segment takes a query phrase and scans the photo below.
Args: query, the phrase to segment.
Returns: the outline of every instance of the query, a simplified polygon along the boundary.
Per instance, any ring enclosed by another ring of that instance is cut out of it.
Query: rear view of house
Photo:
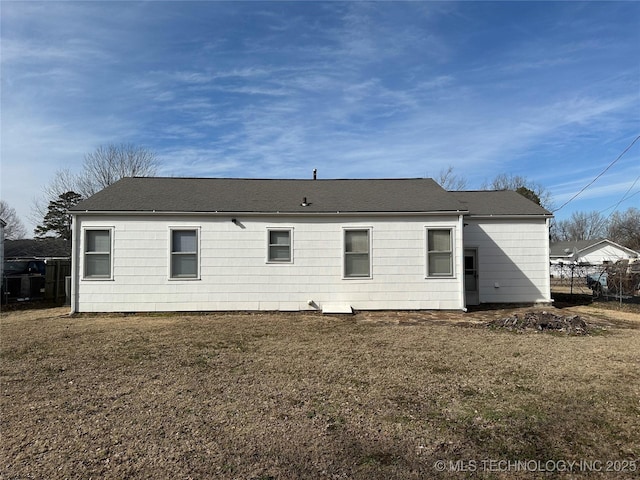
[[[429,179],[290,180],[174,178],[124,178],[73,208],[72,312],[141,311],[289,310],[464,309],[468,305],[490,302],[511,303],[550,303],[549,268],[549,212],[514,192],[448,192]]]

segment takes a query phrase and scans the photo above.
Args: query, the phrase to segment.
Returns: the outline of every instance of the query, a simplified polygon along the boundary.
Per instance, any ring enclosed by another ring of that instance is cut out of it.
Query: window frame
[[[196,281],[201,279],[201,255],[200,240],[201,234],[199,226],[169,226],[168,247],[168,279],[171,281]],[[182,255],[196,255],[196,272],[194,276],[173,276],[173,260],[175,254]],[[180,232],[178,231],[191,232],[195,232],[196,238],[196,252],[174,252],[173,248],[174,232]]]
[[[342,279],[347,280],[356,280],[371,279],[373,278],[372,265],[372,227],[365,227],[356,226],[352,227],[342,227]],[[348,254],[361,255],[365,252],[347,252],[347,233],[356,231],[363,231],[367,232],[367,251],[366,253],[368,257],[368,275],[351,275],[347,273],[347,258]]]
[[[113,265],[114,226],[93,226],[91,227],[83,227],[82,232],[82,280],[87,281],[112,281],[114,277]],[[109,262],[109,275],[88,275],[87,270],[88,264],[87,259],[87,255],[107,255]],[[91,232],[98,232],[108,232],[109,236],[109,248],[108,252],[100,251],[87,251],[88,245],[88,234]]]
[[[290,264],[294,263],[293,233],[293,227],[268,227],[266,235],[266,263],[278,265],[279,264]],[[271,244],[271,232],[287,232],[289,235],[289,258],[285,260],[280,260],[276,259],[271,256],[271,247],[285,246],[281,244]]]
[[[447,279],[456,278],[455,235],[455,228],[450,226],[427,226],[425,236],[425,275],[427,279]],[[450,273],[443,274],[430,272],[430,254],[446,254],[449,253],[450,267]],[[433,231],[445,231],[449,232],[449,250],[430,250],[429,241],[429,233]]]

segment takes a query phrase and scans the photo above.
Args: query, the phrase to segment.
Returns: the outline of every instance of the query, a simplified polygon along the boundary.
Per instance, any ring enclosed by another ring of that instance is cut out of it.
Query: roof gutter
[[[288,216],[361,216],[365,215],[370,216],[423,216],[427,215],[434,216],[455,216],[468,214],[468,210],[434,211],[429,211],[417,212],[413,211],[405,212],[379,212],[375,211],[369,212],[346,212],[342,211],[328,212],[279,212],[281,211],[269,212],[239,211],[205,211],[201,212],[187,211],[162,211],[158,210],[146,211],[120,211],[76,210],[68,212],[73,216],[84,215],[127,215],[138,216],[161,215],[202,216],[271,216],[275,215]]]
[[[513,214],[504,214],[506,215],[498,214],[493,215],[491,214],[482,214],[476,215],[472,214],[468,214],[466,218],[475,219],[506,219],[510,220],[517,219],[539,219],[544,218],[546,219],[555,217],[553,214],[527,214],[523,215]]]

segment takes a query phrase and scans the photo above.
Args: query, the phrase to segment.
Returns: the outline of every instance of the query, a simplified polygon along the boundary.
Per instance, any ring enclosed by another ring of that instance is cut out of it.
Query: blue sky
[[[309,178],[314,167],[322,178],[433,177],[449,166],[467,179],[470,190],[502,173],[521,175],[548,188],[558,207],[598,175],[640,134],[640,2],[377,2],[27,2],[1,2],[1,175],[2,198],[17,210],[30,231],[32,202],[57,169],[79,170],[85,154],[104,144],[130,142],[154,150],[161,161],[161,175],[234,177]],[[640,204],[640,153],[639,141],[606,174],[556,215],[562,220],[575,211],[602,211],[606,216],[627,193],[618,210]]]

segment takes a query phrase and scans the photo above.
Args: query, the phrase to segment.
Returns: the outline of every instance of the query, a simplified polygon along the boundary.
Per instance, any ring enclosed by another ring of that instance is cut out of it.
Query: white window
[[[451,229],[427,229],[427,277],[451,277],[454,275],[453,270],[453,237]]]
[[[111,258],[111,229],[85,229],[84,248],[84,279],[112,279]]]
[[[291,229],[270,229],[268,232],[268,248],[267,261],[277,263],[292,263],[292,233]]]
[[[370,229],[344,229],[344,278],[367,278],[371,277],[370,240]]]
[[[194,229],[171,229],[171,236],[170,279],[188,279],[199,278],[198,245],[198,230]]]

